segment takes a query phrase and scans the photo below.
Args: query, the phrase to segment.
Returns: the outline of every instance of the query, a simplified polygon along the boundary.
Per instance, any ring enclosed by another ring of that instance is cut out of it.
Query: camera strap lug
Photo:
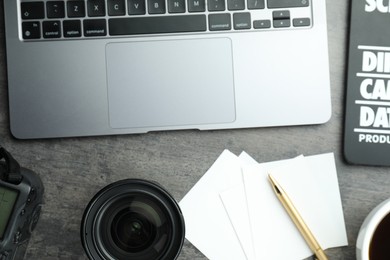
[[[20,170],[20,166],[18,162],[13,158],[11,154],[2,147],[0,145],[0,179],[6,182],[8,182],[14,184],[19,184],[22,180],[22,176]],[[5,163],[1,163],[4,158]]]

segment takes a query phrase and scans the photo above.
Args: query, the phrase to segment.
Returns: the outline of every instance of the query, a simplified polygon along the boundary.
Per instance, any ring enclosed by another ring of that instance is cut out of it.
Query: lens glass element
[[[158,199],[142,194],[135,194],[129,193],[111,203],[102,216],[101,229],[101,240],[105,248],[109,249],[110,253],[116,258],[131,257],[138,257],[144,259],[158,259],[158,256],[165,254],[166,245],[171,237],[171,228],[173,224],[169,218],[169,213],[158,204]],[[153,249],[147,251],[152,245]]]
[[[111,235],[115,244],[120,248],[125,251],[130,252],[138,252],[143,250],[149,246],[153,240],[153,237],[155,237],[156,227],[147,219],[142,215],[129,211],[125,209],[125,210],[116,216],[113,223],[111,227]]]

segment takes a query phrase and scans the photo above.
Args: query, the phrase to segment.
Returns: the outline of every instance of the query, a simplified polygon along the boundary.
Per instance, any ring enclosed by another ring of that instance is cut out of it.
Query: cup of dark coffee
[[[361,226],[357,240],[356,249],[356,256],[358,260],[386,260],[390,259],[390,199],[387,199],[372,210],[366,218]]]

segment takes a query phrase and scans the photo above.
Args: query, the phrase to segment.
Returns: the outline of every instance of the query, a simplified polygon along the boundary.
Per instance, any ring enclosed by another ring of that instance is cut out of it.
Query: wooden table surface
[[[390,197],[390,168],[354,166],[346,164],[342,155],[342,137],[344,110],[344,100],[349,0],[327,0],[328,16],[328,29],[331,87],[332,93],[332,118],[328,123],[321,125],[213,131],[180,131],[160,132],[138,135],[131,135],[43,140],[17,140],[12,137],[9,130],[4,34],[4,20],[0,20],[0,144],[10,151],[23,167],[32,169],[40,175],[45,185],[45,202],[42,215],[30,241],[26,259],[86,259],[80,240],[79,233],[80,222],[85,206],[96,192],[107,184],[126,178],[142,178],[157,181],[167,189],[179,201],[208,169],[225,148],[237,154],[245,150],[258,161],[263,162],[289,158],[302,154],[306,156],[334,151],[349,243],[348,247],[327,250],[330,259],[355,259],[355,245],[360,226],[370,210],[382,201]],[[206,259],[196,248],[186,241],[179,259]],[[3,15],[2,5],[0,14]]]

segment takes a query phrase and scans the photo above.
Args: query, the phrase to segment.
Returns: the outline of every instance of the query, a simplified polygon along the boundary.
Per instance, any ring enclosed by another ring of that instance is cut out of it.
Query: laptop
[[[4,0],[10,124],[12,135],[21,139],[144,133],[152,131],[191,129],[205,130],[315,124],[325,123],[330,118],[331,112],[326,12],[326,0],[61,0]]]

